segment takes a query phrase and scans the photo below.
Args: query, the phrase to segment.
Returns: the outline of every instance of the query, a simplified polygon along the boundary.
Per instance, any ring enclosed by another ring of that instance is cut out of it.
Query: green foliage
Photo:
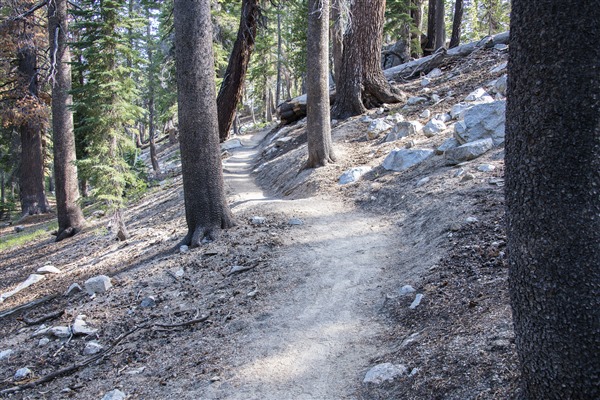
[[[462,36],[461,40],[467,42],[480,39],[485,36],[500,33],[509,29],[510,4],[510,0],[466,0],[465,4],[463,22]]]

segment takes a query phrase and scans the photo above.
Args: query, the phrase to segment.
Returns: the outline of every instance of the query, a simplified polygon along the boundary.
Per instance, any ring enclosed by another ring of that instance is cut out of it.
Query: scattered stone
[[[447,151],[454,148],[459,146],[459,142],[453,137],[451,137],[447,139],[436,149],[435,153],[438,155],[442,155]]]
[[[419,293],[420,294],[416,294],[415,298],[409,307],[410,309],[414,309],[419,306],[424,295]]]
[[[302,225],[304,224],[303,220],[302,220],[298,218],[292,218],[288,221],[288,225],[293,225],[291,226],[298,225]]]
[[[185,273],[184,269],[183,268],[179,268],[175,273],[176,276],[179,277],[183,277]]]
[[[416,183],[416,187],[420,187],[428,183],[429,183],[430,179],[429,177],[425,177],[421,179]]]
[[[21,381],[33,375],[33,372],[28,368],[19,368],[21,369],[17,370],[13,378],[15,382],[16,381]]]
[[[489,184],[498,186],[499,187],[503,187],[505,184],[505,182],[503,178],[490,178],[488,182]]]
[[[90,278],[85,281],[84,285],[86,290],[88,294],[92,295],[107,292],[112,286],[111,279],[105,275],[101,275]]]
[[[74,335],[90,335],[94,334],[98,332],[98,329],[93,328],[89,327],[84,319],[87,317],[84,315],[78,315],[75,319],[72,326],[72,330]]]
[[[218,376],[213,376],[210,380],[210,382],[216,382],[221,380],[222,379]]]
[[[254,298],[259,292],[258,290],[254,290],[252,291],[248,293],[247,292],[247,297]]]
[[[506,97],[507,85],[507,75],[505,74],[497,80],[496,81],[494,85],[494,88],[496,92],[497,93],[505,97]]]
[[[472,106],[473,105],[462,102],[456,104],[452,106],[450,113],[450,116],[454,119],[459,119],[463,118],[464,114],[465,111],[472,107]]]
[[[479,221],[476,217],[469,217],[464,220],[468,223],[475,223]]]
[[[452,118],[449,113],[445,113],[441,114],[435,114],[433,118],[443,122],[446,123],[452,120]]]
[[[25,229],[26,228],[22,225],[19,225],[14,227],[14,231],[17,233],[23,232]]]
[[[414,343],[418,341],[417,340],[420,335],[418,332],[415,332],[405,339],[403,341],[401,344],[401,348],[405,348]]]
[[[493,139],[487,138],[468,143],[448,150],[444,154],[447,165],[455,165],[465,161],[472,160],[484,154],[493,148]]]
[[[402,122],[405,120],[403,115],[399,113],[394,113],[396,114],[386,116],[385,119],[385,120],[393,125],[395,125],[400,122]]]
[[[506,100],[501,100],[490,103],[476,105],[464,112],[464,122],[455,124],[455,138],[462,144],[475,141],[486,138],[492,138],[494,146],[503,145],[505,138],[505,116]]]
[[[249,266],[245,266],[235,265],[234,267],[233,265],[228,273],[228,276],[247,271],[252,269],[255,267]]]
[[[370,123],[374,120],[372,118],[367,115],[364,116],[359,119],[360,122],[368,123]]]
[[[363,383],[381,384],[385,381],[392,381],[396,378],[401,376],[407,373],[407,368],[403,365],[396,365],[389,363],[383,363],[377,365],[373,367],[366,373]]]
[[[149,296],[147,297],[146,297],[141,301],[140,306],[143,308],[151,308],[156,306],[156,300],[154,296]]]
[[[404,285],[400,290],[399,292],[400,296],[404,296],[415,292],[416,290],[410,285]]]
[[[421,86],[425,87],[429,85],[431,82],[431,80],[426,77],[421,80]]]
[[[420,163],[426,159],[433,155],[434,151],[426,149],[394,149],[385,159],[381,165],[387,170],[396,171],[402,171]]]
[[[415,368],[412,369],[409,375],[409,377],[411,377],[417,374],[420,370],[420,369],[415,367]]]
[[[446,129],[446,126],[443,122],[436,119],[432,119],[424,126],[423,131],[426,137],[432,137],[437,135],[441,133]]]
[[[430,103],[435,105],[441,101],[441,97],[437,94],[433,93],[431,97],[431,101]]]
[[[275,142],[275,146],[276,148],[280,148],[284,146],[293,140],[293,138],[289,137],[285,137],[281,138],[278,138]]]
[[[407,105],[411,106],[426,102],[427,100],[427,98],[418,96],[412,96],[414,97],[410,97],[407,101]]]
[[[103,396],[101,400],[125,400],[126,398],[126,394],[121,391],[117,389],[114,389]]]
[[[46,346],[50,341],[50,339],[46,337],[39,339],[38,346],[41,347]]]
[[[385,111],[386,110],[382,107],[380,107],[376,110],[376,114],[378,115],[382,115]]]
[[[96,341],[91,341],[87,343],[86,344],[83,351],[84,356],[85,355],[93,355],[98,353],[102,351],[103,350],[103,346]]]
[[[489,97],[491,96],[486,92],[486,90],[482,88],[479,88],[469,94],[465,99],[465,101],[470,102],[482,101],[486,96]]]
[[[181,245],[180,248],[180,252],[181,254],[185,254],[189,252],[189,246],[185,245]]]
[[[75,283],[71,284],[64,294],[64,296],[69,296],[73,294],[78,293],[83,291],[83,289],[78,283]]]
[[[508,62],[506,61],[502,63],[495,67],[490,70],[490,73],[495,74],[503,71],[507,68]]]
[[[483,164],[477,167],[478,172],[479,171],[484,172],[489,172],[494,171],[496,167],[494,165],[490,164]]]
[[[425,109],[419,116],[420,118],[425,119],[429,119],[431,116],[431,111],[429,109]]]
[[[339,180],[339,184],[342,185],[353,183],[357,181],[365,174],[369,172],[372,168],[368,166],[362,166],[360,167],[356,167],[346,171],[340,176]]]
[[[261,216],[253,216],[250,222],[254,225],[262,225],[266,223],[266,218]]]
[[[495,351],[500,351],[505,350],[511,347],[511,341],[507,339],[497,339],[492,341],[490,346],[490,350]]]
[[[46,278],[44,275],[36,274],[31,274],[25,281],[19,284],[16,288],[11,291],[4,293],[0,295],[0,304],[6,299],[21,291],[30,286]]]
[[[428,78],[435,78],[440,77],[443,73],[441,69],[439,68],[435,68],[429,72],[426,76]]]
[[[383,119],[377,119],[370,123],[367,132],[367,136],[368,140],[372,140],[377,138],[383,133],[389,131],[393,126],[388,123]]]
[[[62,271],[54,266],[49,264],[42,267],[38,268],[36,272],[40,274],[58,274],[62,273]]]
[[[474,175],[470,173],[467,173],[462,177],[461,182],[464,182],[469,181],[475,179],[475,177]]]
[[[51,327],[47,332],[47,333],[60,339],[67,339],[71,337],[73,333],[70,327],[66,326],[59,326],[55,327]]]
[[[392,142],[404,137],[418,134],[423,128],[423,126],[420,122],[416,121],[405,121],[399,123],[393,127],[392,131],[385,137],[385,142]]]
[[[0,351],[0,361],[7,359],[15,352],[11,349],[6,349],[8,350],[4,350]]]
[[[504,52],[508,50],[508,45],[501,43],[494,45],[494,50],[500,51]]]
[[[238,148],[243,147],[243,146],[240,139],[238,138],[234,138],[220,144],[222,152],[223,151],[230,150]]]
[[[460,168],[454,173],[454,177],[458,177],[462,176],[465,172],[466,171],[462,168]]]

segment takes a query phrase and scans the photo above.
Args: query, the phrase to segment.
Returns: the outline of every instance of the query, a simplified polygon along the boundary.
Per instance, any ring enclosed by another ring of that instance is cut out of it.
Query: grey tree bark
[[[562,0],[513,0],[512,5],[506,140],[506,190],[509,262],[509,280],[517,349],[520,358],[525,399],[600,399],[600,85],[600,47],[588,45],[600,41],[600,4],[597,0],[567,5]]]
[[[72,107],[71,82],[70,50],[68,44],[68,23],[67,0],[55,0],[48,3],[48,28],[52,68],[51,72],[52,94],[52,119],[54,150],[54,168],[58,227],[57,242],[73,235],[80,231],[84,223],[84,217],[78,202],[79,194],[77,168],[75,164],[76,159]]]
[[[445,46],[446,39],[445,22],[445,0],[437,0],[435,8],[435,42],[434,51],[436,51],[440,48]]]
[[[449,48],[453,48],[458,46],[460,44],[461,30],[463,14],[463,10],[464,0],[456,0],[455,3],[453,21],[451,38]]]
[[[329,91],[329,0],[309,0],[308,5],[309,12],[308,19],[307,46],[307,121],[308,155],[307,168],[313,168],[326,165],[335,161],[331,137]]]
[[[345,0],[333,0],[331,4],[331,18],[332,22],[330,32],[332,47],[333,69],[334,80],[337,87],[339,78],[341,74],[341,69],[343,57],[343,24],[341,8],[342,4]]]
[[[367,108],[377,107],[384,103],[396,103],[405,99],[405,95],[390,85],[383,75],[381,67],[381,54],[384,19],[386,0],[355,0],[351,10],[351,24],[344,36],[344,45],[343,60],[336,95],[336,100],[332,113],[335,118],[343,119],[366,112]]]
[[[188,233],[182,242],[192,247],[200,246],[202,242],[216,239],[221,229],[225,229],[234,225],[232,214],[226,201],[220,155],[214,72],[214,59],[212,47],[212,27],[210,9],[210,0],[174,0],[174,19],[176,52],[175,56],[176,62],[178,97],[178,109],[184,197]]]

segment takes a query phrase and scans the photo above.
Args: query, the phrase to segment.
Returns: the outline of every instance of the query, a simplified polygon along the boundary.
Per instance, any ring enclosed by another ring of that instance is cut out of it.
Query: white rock
[[[58,327],[53,327],[49,329],[48,333],[58,338],[62,339],[66,339],[71,337],[72,333],[72,331],[70,327],[60,326],[56,326]]]
[[[426,87],[424,86],[428,86],[431,82],[430,79],[429,79],[426,77],[421,80],[421,86]]]
[[[98,332],[98,329],[95,329],[88,326],[85,320],[84,320],[86,316],[84,315],[78,315],[75,319],[72,326],[72,331],[74,335],[90,335],[94,334]]]
[[[17,370],[13,378],[16,381],[20,381],[27,378],[33,374],[33,372],[28,368],[19,368],[21,369]]]
[[[431,111],[428,109],[426,109],[418,116],[423,119],[427,119],[430,118],[431,114]]]
[[[293,225],[291,226],[298,225],[302,225],[304,224],[303,220],[302,220],[298,218],[292,218],[288,220],[288,225]]]
[[[394,126],[391,132],[385,137],[385,142],[391,142],[407,136],[415,135],[422,131],[423,126],[420,122],[416,121],[403,121]]]
[[[445,113],[441,114],[435,114],[433,118],[443,122],[446,123],[452,120],[452,118],[449,113]]]
[[[364,116],[359,119],[360,122],[368,123],[370,123],[374,120],[372,118],[367,115]]]
[[[44,275],[36,274],[31,274],[27,279],[19,284],[16,288],[11,291],[4,293],[0,295],[0,304],[6,299],[21,291],[30,286],[46,278]]]
[[[445,153],[447,151],[451,149],[459,146],[459,142],[453,137],[451,137],[447,139],[435,150],[436,154],[441,155]]]
[[[45,266],[38,268],[36,272],[40,274],[58,274],[62,273],[62,271],[54,266],[52,265],[45,265]]]
[[[496,81],[494,85],[494,88],[497,93],[503,96],[506,96],[507,86],[507,75],[505,74],[497,80]]]
[[[491,138],[487,138],[465,144],[448,150],[444,154],[447,165],[455,165],[463,162],[472,160],[484,154],[493,148],[493,142]]]
[[[479,88],[469,94],[465,99],[465,101],[470,102],[480,101],[486,96],[490,97],[489,96],[489,94],[483,88]]]
[[[380,107],[376,110],[376,114],[378,115],[382,115],[385,111],[386,110],[382,107]]]
[[[222,151],[230,150],[238,148],[243,147],[243,146],[240,139],[236,138],[228,140],[220,145]]]
[[[391,125],[395,125],[400,122],[403,122],[405,119],[403,115],[399,113],[394,113],[396,114],[386,116],[385,119],[387,122],[393,124]]]
[[[386,170],[399,171],[405,170],[423,161],[433,155],[434,151],[426,149],[394,149],[385,159],[382,165]]]
[[[410,97],[407,101],[407,105],[415,105],[426,102],[427,100],[427,98],[418,96],[412,96],[414,97]]]
[[[50,339],[45,337],[39,340],[38,345],[40,347],[46,346],[50,341]]]
[[[82,354],[87,355],[93,355],[98,353],[102,351],[104,347],[97,342],[95,341],[91,341],[87,343],[86,344]]]
[[[419,306],[424,295],[419,293],[420,294],[416,294],[415,298],[409,307],[410,309],[414,309]]]
[[[5,360],[3,359],[7,359],[15,352],[11,349],[8,349],[0,351],[0,361]]]
[[[506,61],[502,63],[495,67],[490,70],[490,73],[495,74],[500,72],[506,69],[508,64]]]
[[[494,50],[500,51],[504,51],[508,50],[508,45],[500,43],[494,46]]]
[[[156,306],[156,300],[154,296],[147,296],[141,301],[140,306],[140,307],[145,308],[151,308]]]
[[[465,111],[473,106],[472,104],[468,104],[463,102],[456,104],[452,106],[450,113],[450,116],[454,119],[461,119],[463,116]]]
[[[465,111],[463,124],[455,124],[455,137],[461,143],[466,143],[486,138],[491,138],[495,146],[502,145],[505,139],[505,121],[506,101],[503,100],[490,103],[476,105]]]
[[[438,68],[435,68],[429,72],[426,76],[428,78],[435,78],[439,77],[443,74],[442,70]]]
[[[476,168],[482,172],[490,172],[494,170],[495,170],[496,167],[494,165],[490,164],[482,164]]]
[[[479,221],[476,217],[469,217],[464,220],[468,223],[475,223]]]
[[[85,281],[84,285],[87,293],[91,295],[96,294],[103,293],[109,290],[112,286],[111,280],[108,276],[104,275],[101,275],[90,278]]]
[[[431,104],[436,104],[440,102],[441,98],[438,94],[432,94],[431,99]]]
[[[285,145],[293,140],[293,138],[289,137],[284,137],[282,138],[278,138],[275,142],[275,147],[279,147],[278,148],[285,146]]]
[[[429,177],[425,177],[421,179],[416,183],[416,187],[420,187],[430,182],[430,178]]]
[[[411,285],[405,285],[400,289],[399,294],[402,296],[413,293],[416,291]]]
[[[266,218],[261,216],[253,216],[250,222],[254,225],[262,225],[266,223]]]
[[[103,396],[101,400],[125,400],[126,398],[126,394],[118,389],[114,389]]]
[[[407,368],[403,365],[396,365],[389,363],[383,363],[377,365],[373,367],[366,373],[363,383],[381,384],[385,381],[392,381],[396,378],[401,376],[407,373]]]
[[[339,185],[343,185],[355,182],[359,180],[363,175],[369,172],[372,168],[368,166],[363,166],[359,167],[355,167],[350,169],[346,171],[340,176],[339,181]]]
[[[441,133],[446,129],[446,125],[443,122],[436,119],[432,119],[424,126],[423,131],[426,137],[432,137]]]
[[[367,139],[372,140],[376,138],[381,134],[390,130],[393,126],[386,122],[385,119],[377,119],[370,123],[367,132]]]
[[[64,294],[64,296],[69,296],[69,295],[83,291],[82,287],[77,283],[72,283]]]
[[[180,248],[180,252],[181,254],[185,254],[189,252],[189,246],[185,245],[181,245]]]

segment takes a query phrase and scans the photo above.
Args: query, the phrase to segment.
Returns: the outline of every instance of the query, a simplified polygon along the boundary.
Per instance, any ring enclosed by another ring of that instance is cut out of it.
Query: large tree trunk
[[[508,232],[509,280],[517,349],[520,358],[525,399],[600,399],[600,394],[600,124],[600,47],[588,45],[600,41],[600,8],[597,1],[567,5],[562,0],[513,0],[512,7],[507,113],[506,164],[506,191]],[[559,35],[556,31],[557,26],[562,27]]]
[[[155,134],[155,90],[154,92],[155,80],[153,58],[152,38],[151,33],[151,20],[150,11],[147,9],[147,16],[148,22],[147,29],[147,42],[148,50],[147,48],[149,68],[148,91],[148,123],[149,137],[150,157],[153,170],[157,175],[160,171],[156,149]]]
[[[309,0],[308,7],[309,11],[308,20],[307,47],[307,65],[311,66],[307,71],[307,117],[308,155],[307,168],[313,168],[326,165],[335,161],[332,145],[330,122],[329,83],[329,0]]]
[[[460,43],[461,29],[463,13],[463,6],[464,0],[456,0],[455,4],[453,21],[451,38],[449,48],[457,47]]]
[[[43,125],[41,121],[41,117],[32,109],[31,114],[19,127],[21,142],[21,164],[20,173],[21,205],[22,215],[30,215],[49,212],[49,207],[44,188],[44,162],[42,140]],[[28,88],[24,91],[30,98],[32,103],[37,103],[38,89],[37,60],[36,50],[32,43],[32,38],[25,37],[23,47],[19,49],[17,58],[19,75],[23,85]]]
[[[281,20],[281,16],[282,8],[281,3],[277,3],[277,65],[277,76],[276,85],[275,104],[276,108],[279,104],[281,96],[282,78],[282,43]]]
[[[70,94],[71,86],[71,78],[70,53],[68,45],[68,23],[67,0],[55,0],[48,3],[48,26],[51,60],[54,67],[52,85],[52,118],[54,149],[54,170],[56,189],[56,202],[58,225],[57,242],[73,235],[80,231],[84,223],[84,218],[78,202],[79,194],[77,169],[76,165],[75,142],[73,127],[72,98]]]
[[[427,31],[426,36],[427,36],[427,40],[423,49],[423,54],[426,56],[431,55],[435,50],[436,43],[435,42],[436,35],[435,34],[436,30],[435,19],[436,14],[435,12],[437,0],[429,0],[428,5]]]
[[[174,19],[176,50],[176,62],[178,97],[178,110],[184,196],[188,233],[182,243],[193,247],[198,246],[205,240],[214,240],[221,229],[229,228],[234,224],[231,212],[226,201],[221,163],[214,74],[214,59],[212,47],[212,27],[209,0],[194,1],[182,0],[174,0]]]
[[[440,48],[445,46],[446,39],[445,24],[445,0],[437,0],[435,8],[435,42],[434,51],[436,51]]]
[[[333,0],[331,7],[331,19],[333,23],[331,25],[331,33],[332,51],[334,79],[337,88],[339,78],[341,74],[342,63],[343,59],[343,24],[341,8],[343,0]]]
[[[242,95],[244,81],[250,58],[254,48],[255,41],[260,14],[259,0],[243,0],[240,22],[238,33],[220,89],[217,99],[219,131],[219,136],[221,143],[229,138],[229,134],[238,103]]]
[[[401,92],[389,85],[382,72],[381,63],[382,37],[386,0],[356,0],[351,10],[352,22],[344,37],[344,44],[343,63],[338,85],[336,100],[333,110],[334,117],[342,119],[366,112],[367,108],[377,107],[384,103],[397,103],[406,98]]]

